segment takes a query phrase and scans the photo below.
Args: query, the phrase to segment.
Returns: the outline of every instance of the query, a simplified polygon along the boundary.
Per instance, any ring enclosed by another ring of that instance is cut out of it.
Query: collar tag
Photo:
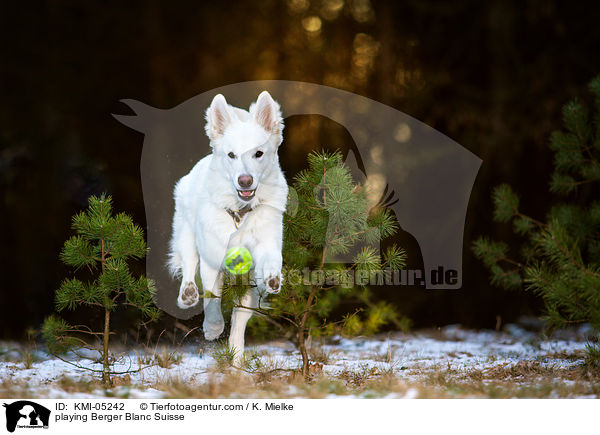
[[[234,211],[230,209],[226,209],[227,213],[231,216],[234,222],[236,229],[239,229],[239,225],[244,216],[248,213],[252,211],[252,208],[248,205],[237,211]]]

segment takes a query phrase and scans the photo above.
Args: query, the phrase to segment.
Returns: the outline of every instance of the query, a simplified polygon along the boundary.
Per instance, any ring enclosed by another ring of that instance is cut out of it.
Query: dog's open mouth
[[[255,189],[253,190],[238,190],[238,195],[242,200],[247,201],[251,200],[254,197],[255,193]]]

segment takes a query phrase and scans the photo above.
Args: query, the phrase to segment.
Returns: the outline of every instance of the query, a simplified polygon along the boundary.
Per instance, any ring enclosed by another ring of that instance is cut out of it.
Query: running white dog
[[[221,94],[216,95],[206,113],[206,130],[213,153],[200,160],[189,173],[178,181],[174,190],[175,204],[169,266],[172,274],[182,278],[177,304],[182,310],[195,306],[200,299],[195,280],[198,264],[203,288],[217,296],[221,296],[223,261],[228,248],[239,246],[247,248],[252,255],[257,286],[242,298],[240,305],[247,308],[234,308],[229,345],[235,353],[234,363],[239,363],[243,357],[245,327],[258,303],[258,290],[278,293],[282,282],[282,220],[286,205],[288,188],[279,164],[277,150],[282,141],[283,121],[279,106],[265,90],[248,111],[230,106]],[[206,340],[214,340],[223,333],[224,323],[219,298],[204,298],[204,332]]]

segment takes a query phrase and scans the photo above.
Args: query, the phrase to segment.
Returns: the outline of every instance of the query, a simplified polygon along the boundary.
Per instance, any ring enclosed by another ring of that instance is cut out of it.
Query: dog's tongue
[[[253,193],[250,189],[249,191],[240,191],[241,195],[245,197],[248,197],[252,196],[252,192]]]

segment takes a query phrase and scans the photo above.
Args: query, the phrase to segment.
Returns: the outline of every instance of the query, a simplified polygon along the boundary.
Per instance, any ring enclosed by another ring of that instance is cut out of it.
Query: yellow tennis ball
[[[242,247],[233,247],[227,251],[224,263],[226,269],[233,274],[239,275],[244,274],[248,272],[252,266],[252,257],[250,252],[246,248]]]

